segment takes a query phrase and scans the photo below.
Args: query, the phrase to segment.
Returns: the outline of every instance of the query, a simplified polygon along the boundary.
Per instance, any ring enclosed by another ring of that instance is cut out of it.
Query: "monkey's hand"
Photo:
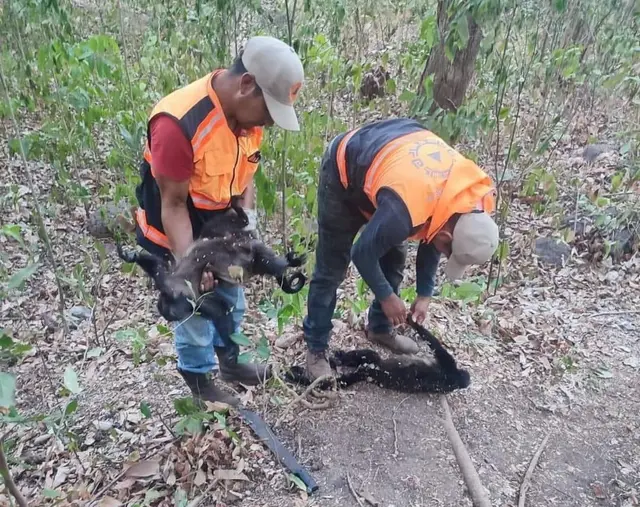
[[[292,294],[299,292],[304,286],[306,282],[306,277],[301,271],[297,271],[290,275],[283,275],[282,277],[278,277],[278,281],[282,289],[285,293]]]
[[[286,255],[287,262],[289,267],[299,267],[303,265],[306,261],[306,254],[296,255],[295,252],[288,252]]]
[[[128,263],[132,263],[136,262],[138,255],[136,251],[123,251],[122,244],[118,242],[116,245],[118,256],[124,261]]]

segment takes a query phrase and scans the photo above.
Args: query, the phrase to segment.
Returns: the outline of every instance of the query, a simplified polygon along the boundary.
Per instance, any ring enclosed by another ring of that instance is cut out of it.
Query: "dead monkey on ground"
[[[421,338],[427,341],[434,354],[435,363],[431,363],[419,357],[402,355],[394,356],[384,359],[373,349],[360,349],[348,351],[337,350],[329,360],[333,369],[340,366],[353,370],[340,374],[335,378],[339,387],[346,387],[369,379],[384,388],[409,393],[446,393],[470,386],[470,376],[467,370],[459,369],[454,358],[431,332],[408,317],[407,322]],[[285,375],[287,380],[305,385],[310,384],[303,367],[293,365]]]
[[[236,206],[219,213],[203,225],[200,237],[192,244],[187,253],[175,266],[171,267],[160,257],[147,252],[124,252],[120,244],[117,245],[119,257],[126,262],[137,263],[154,282],[159,294],[157,307],[161,315],[168,321],[180,321],[187,318],[196,311],[205,317],[213,319],[221,317],[227,311],[221,307],[221,300],[215,296],[215,290],[206,294],[200,294],[200,284],[204,270],[212,273],[214,277],[219,283],[235,285],[244,283],[254,275],[269,275],[275,277],[282,289],[288,293],[297,293],[304,285],[307,279],[300,270],[289,275],[285,274],[288,267],[299,267],[305,262],[305,255],[297,256],[291,252],[284,256],[280,256],[262,242],[254,238],[250,232],[242,230],[249,223],[242,209]]]

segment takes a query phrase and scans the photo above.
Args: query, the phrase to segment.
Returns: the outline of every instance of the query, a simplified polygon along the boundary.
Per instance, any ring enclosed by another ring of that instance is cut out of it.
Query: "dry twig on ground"
[[[532,475],[535,468],[536,467],[540,457],[546,446],[550,436],[549,432],[542,441],[532,459],[523,479],[520,489],[519,501],[518,502],[518,507],[524,507],[525,505],[526,493],[529,487],[531,480]]]
[[[347,472],[346,476],[348,485],[350,490],[350,491],[360,507],[364,507],[364,504],[357,493],[352,483],[349,473]]]
[[[490,501],[477,473],[470,457],[456,429],[452,419],[450,408],[445,395],[440,396],[441,405],[445,413],[444,425],[466,485],[475,507],[491,507]]]

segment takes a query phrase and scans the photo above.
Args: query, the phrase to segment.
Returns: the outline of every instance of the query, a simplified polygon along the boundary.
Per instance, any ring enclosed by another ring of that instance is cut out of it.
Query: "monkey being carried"
[[[331,368],[341,366],[352,370],[338,375],[336,379],[338,387],[346,387],[361,381],[370,380],[384,388],[409,393],[446,393],[470,386],[470,376],[467,370],[458,368],[455,359],[432,333],[408,317],[407,322],[421,338],[427,341],[434,354],[435,363],[429,362],[422,358],[413,356],[394,356],[384,359],[373,349],[360,349],[348,351],[337,350],[330,359]],[[285,376],[288,380],[305,385],[310,383],[301,366],[292,366]]]
[[[284,256],[280,256],[262,242],[254,238],[251,233],[243,229],[249,222],[242,208],[234,206],[229,209],[219,213],[203,225],[201,235],[191,246],[185,255],[171,268],[165,260],[148,252],[124,252],[121,245],[117,245],[119,257],[126,262],[137,263],[153,281],[159,294],[157,307],[161,315],[168,321],[180,321],[187,318],[196,311],[214,321],[226,314],[228,310],[214,291],[204,294],[200,292],[200,282],[205,271],[211,272],[218,283],[242,284],[255,275],[269,275],[275,277],[282,289],[288,293],[297,293],[304,285],[307,279],[300,270],[289,275],[285,274],[288,267],[299,267],[305,262],[305,255],[297,256],[291,252]]]

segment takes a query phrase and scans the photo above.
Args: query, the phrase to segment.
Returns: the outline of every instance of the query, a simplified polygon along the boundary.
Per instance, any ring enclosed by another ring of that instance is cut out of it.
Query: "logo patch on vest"
[[[248,162],[256,164],[257,163],[261,160],[261,155],[260,151],[256,151],[248,157]]]

